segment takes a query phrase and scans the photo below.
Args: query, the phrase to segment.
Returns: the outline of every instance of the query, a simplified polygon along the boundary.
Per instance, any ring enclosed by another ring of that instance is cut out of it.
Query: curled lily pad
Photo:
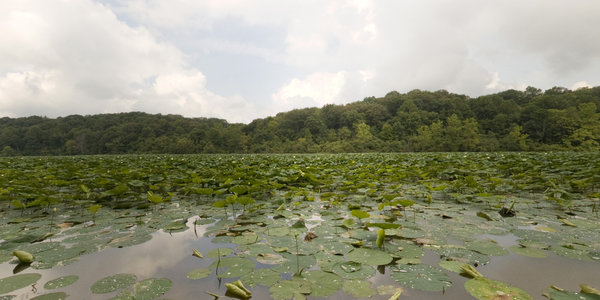
[[[172,283],[170,279],[164,278],[150,278],[141,281],[135,284],[134,288],[135,294],[135,299],[144,300],[149,300],[154,299],[162,295],[172,288]]]
[[[347,254],[348,259],[352,261],[374,266],[383,265],[389,264],[393,259],[389,254],[383,251],[375,249],[365,248],[358,248]]]
[[[201,279],[207,277],[211,274],[212,270],[207,268],[198,268],[188,272],[187,277],[189,279],[194,279],[192,280]]]
[[[451,282],[449,278],[445,273],[438,269],[428,265],[421,264],[419,265],[398,265],[391,268],[392,272],[390,276],[396,281],[402,285],[408,287],[426,291],[442,291],[451,286]]]
[[[344,292],[350,294],[355,297],[359,298],[366,297],[370,297],[377,294],[377,291],[371,287],[371,283],[369,281],[353,279],[352,280],[348,280],[344,282],[342,287]]]
[[[62,300],[67,298],[69,296],[64,292],[55,292],[57,293],[52,293],[40,295],[32,298],[29,300]]]
[[[47,282],[44,286],[45,289],[55,289],[67,286],[72,284],[76,282],[79,278],[77,275],[70,275],[68,276],[63,276]]]
[[[42,275],[37,273],[30,273],[26,274],[21,274],[7,277],[0,279],[0,294],[8,293],[22,288],[32,284],[36,282],[40,279]]]
[[[533,300],[533,298],[526,292],[518,288],[509,285],[503,282],[489,279],[484,277],[477,277],[467,281],[464,285],[466,290],[474,297],[481,300],[511,299],[518,300]]]
[[[93,294],[101,294],[108,293],[133,285],[137,279],[137,276],[133,274],[128,274],[122,273],[103,278],[97,281],[90,288]]]

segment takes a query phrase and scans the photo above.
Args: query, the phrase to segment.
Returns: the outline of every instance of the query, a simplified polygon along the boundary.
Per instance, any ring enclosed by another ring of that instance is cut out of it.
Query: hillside
[[[543,91],[529,86],[525,91],[510,90],[474,98],[441,90],[434,92],[416,90],[403,94],[394,91],[380,98],[371,97],[344,105],[326,105],[321,108],[298,109],[253,121],[249,124],[231,124],[224,120],[209,118],[186,118],[176,115],[154,115],[138,112],[84,116],[75,115],[53,119],[39,116],[0,119],[0,155],[58,155],[148,153],[225,153],[384,152],[407,151],[537,151],[560,150],[595,151],[600,150],[600,87],[579,89],[574,91],[559,87]]]

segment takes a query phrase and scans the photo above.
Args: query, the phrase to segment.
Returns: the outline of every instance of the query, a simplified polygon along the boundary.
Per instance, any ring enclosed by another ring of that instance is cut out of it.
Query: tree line
[[[475,98],[440,90],[435,92],[416,90],[403,94],[393,91],[380,98],[373,97],[343,105],[328,104],[320,108],[297,109],[253,121],[248,124],[230,124],[225,120],[213,118],[187,118],[177,115],[155,115],[138,112],[52,118],[37,116],[0,119],[0,155],[70,155],[148,153],[272,153],[361,152],[442,151],[600,151],[600,87],[584,88],[573,91],[562,87],[556,87],[543,91],[531,86],[522,91],[512,89]]]

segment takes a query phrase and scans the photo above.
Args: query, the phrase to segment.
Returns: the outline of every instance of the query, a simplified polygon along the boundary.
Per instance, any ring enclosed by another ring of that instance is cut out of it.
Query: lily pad
[[[293,278],[289,280],[280,281],[271,286],[269,290],[273,299],[278,300],[287,300],[292,298],[296,298],[303,299],[305,294],[310,294],[312,290],[310,282],[305,281],[297,278]]]
[[[64,287],[72,284],[76,282],[79,278],[79,276],[75,275],[71,275],[67,276],[63,276],[47,282],[44,286],[44,288],[49,290]]]
[[[197,268],[199,269],[195,269],[189,272],[188,273],[186,277],[193,280],[200,279],[207,277],[213,272],[211,269],[205,268]]]
[[[234,252],[234,250],[230,248],[217,248],[219,249],[214,249],[205,254],[207,255],[206,256],[210,258],[218,258],[219,254],[222,257],[228,256]]]
[[[501,256],[506,255],[509,253],[507,250],[495,243],[487,241],[470,241],[465,243],[466,248],[480,253],[486,255],[497,256]]]
[[[317,270],[310,270],[312,271],[307,271],[302,274],[302,277],[310,282],[312,291],[310,295],[317,297],[326,297],[330,296],[334,294],[339,290],[342,285],[342,278],[335,274],[330,273]]]
[[[520,255],[535,258],[543,258],[547,257],[547,253],[544,251],[540,249],[528,247],[523,247],[516,245],[514,245],[509,247],[510,250]]]
[[[256,259],[259,263],[263,264],[274,265],[280,264],[286,261],[286,259],[282,256],[278,254],[266,253],[262,253],[258,255]]]
[[[377,294],[377,291],[371,287],[371,282],[363,280],[351,279],[353,280],[348,280],[344,282],[342,287],[344,292],[348,293],[357,298],[370,297]]]
[[[172,285],[171,279],[163,278],[149,278],[136,283],[134,287],[135,295],[135,300],[149,300],[154,299],[162,295],[171,289]]]
[[[226,257],[221,259],[220,269],[218,273],[218,277],[225,278],[232,278],[239,277],[243,275],[252,271],[255,266],[255,262],[247,258],[237,257]],[[210,266],[212,268],[216,268],[218,261],[214,261]]]
[[[449,271],[456,273],[462,273],[462,269],[461,269],[465,264],[464,262],[448,260],[443,260],[439,262],[439,266]]]
[[[32,284],[38,281],[43,275],[36,273],[29,273],[27,274],[23,274],[15,275],[7,277],[0,279],[0,294],[5,294],[22,288]]]
[[[503,282],[490,279],[483,277],[477,277],[464,282],[465,289],[474,297],[481,300],[494,300],[501,299],[524,300],[533,300],[533,298],[526,292],[518,288],[509,285]]]
[[[396,281],[402,285],[408,287],[426,291],[442,291],[451,286],[451,282],[448,276],[443,271],[428,265],[421,264],[419,265],[398,265],[391,268],[392,272],[390,276]]]
[[[62,300],[67,298],[69,296],[64,292],[54,292],[56,293],[52,293],[40,295],[32,298],[29,299],[31,300]]]
[[[93,294],[101,294],[108,293],[133,285],[137,279],[137,276],[133,274],[128,274],[122,273],[103,278],[97,281],[90,288]]]
[[[375,249],[365,248],[358,248],[347,254],[347,258],[352,261],[374,266],[382,265],[386,265],[390,263],[393,259],[389,254],[383,251]]]
[[[373,267],[369,265],[362,265],[361,263],[353,262],[344,262],[342,263],[338,263],[333,266],[332,271],[336,274],[345,279],[366,279],[371,277],[376,273]]]
[[[258,269],[244,275],[240,279],[241,281],[250,286],[259,285],[270,287],[274,285],[281,280],[281,274],[272,270],[267,268]]]

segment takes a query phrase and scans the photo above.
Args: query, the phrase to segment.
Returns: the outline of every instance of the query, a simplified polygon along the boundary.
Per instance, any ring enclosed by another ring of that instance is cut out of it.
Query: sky
[[[137,111],[155,114],[177,114],[189,117],[214,117],[242,123],[298,108],[355,102],[371,96],[382,97],[391,91],[405,93],[415,89],[434,91],[442,89],[475,97],[510,89],[524,90],[529,85],[543,90],[558,86],[574,89],[600,85],[600,0],[489,0],[114,0],[0,0],[0,117],[22,117],[35,115],[51,117]]]

